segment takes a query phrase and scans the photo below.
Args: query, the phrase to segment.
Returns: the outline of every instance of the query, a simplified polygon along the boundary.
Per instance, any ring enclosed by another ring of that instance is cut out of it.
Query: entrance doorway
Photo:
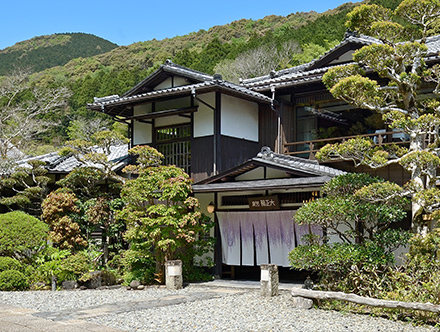
[[[299,225],[294,223],[293,218],[295,210],[282,210],[280,211],[254,211],[232,212],[217,212],[217,216],[219,223],[222,252],[222,263],[229,266],[259,266],[262,264],[275,264],[281,267],[290,267],[288,256],[289,252],[294,249],[297,245],[304,244],[303,236],[312,233],[322,234],[322,230],[318,227],[311,227],[308,225]]]

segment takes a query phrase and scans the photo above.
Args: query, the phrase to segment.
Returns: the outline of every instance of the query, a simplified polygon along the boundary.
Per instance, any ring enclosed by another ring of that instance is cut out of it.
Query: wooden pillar
[[[221,278],[223,273],[222,268],[222,255],[221,236],[219,226],[219,224],[216,212],[214,212],[214,220],[215,224],[214,229],[214,236],[216,240],[214,250],[214,265],[215,263],[214,271],[214,275],[219,278]],[[216,192],[214,195],[214,206],[218,207],[218,196]]]

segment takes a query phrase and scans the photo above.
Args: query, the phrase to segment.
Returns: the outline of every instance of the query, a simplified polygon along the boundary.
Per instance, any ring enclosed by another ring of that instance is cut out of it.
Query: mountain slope
[[[14,66],[25,67],[31,67],[34,72],[38,72],[56,66],[61,66],[78,57],[88,57],[108,52],[119,46],[99,37],[90,34],[80,33],[67,33],[65,34],[58,34],[35,37],[29,40],[23,41],[0,51],[0,75],[6,75]]]
[[[75,58],[63,65],[48,68],[33,75],[32,80],[35,84],[46,86],[66,85],[74,92],[69,100],[69,109],[51,116],[62,124],[40,139],[47,143],[55,142],[62,143],[67,137],[67,127],[72,120],[100,117],[99,113],[86,110],[86,104],[92,102],[93,98],[116,94],[121,95],[160,66],[167,59],[190,68],[213,74],[216,66],[223,61],[233,60],[250,50],[269,45],[279,50],[290,43],[296,43],[306,56],[279,63],[275,70],[300,64],[294,61],[307,62],[310,57],[317,58],[332,46],[332,42],[340,42],[346,30],[344,25],[347,13],[360,3],[347,3],[335,9],[322,13],[311,12],[307,13],[295,13],[285,16],[268,16],[258,20],[249,20],[243,19],[221,26],[215,26],[207,30],[201,30],[182,36],[160,40],[155,39],[115,48],[108,52],[88,57]],[[396,7],[402,0],[365,0],[361,3],[367,2],[385,5],[389,7]],[[312,50],[307,54],[307,49]]]
[[[112,70],[121,71],[146,70],[150,72],[155,69],[167,59],[188,67],[210,73],[218,62],[226,58],[232,59],[247,50],[269,43],[276,43],[280,45],[284,42],[298,38],[301,45],[305,42],[326,45],[325,40],[341,40],[345,31],[343,24],[345,20],[345,15],[356,5],[349,3],[324,13],[309,12],[305,13],[296,12],[286,16],[271,15],[257,20],[242,19],[225,25],[211,27],[207,30],[201,30],[182,36],[160,40],[154,39],[116,48],[109,52],[86,58],[74,59],[61,67],[51,68],[39,74],[38,78],[44,80],[54,76],[63,77],[70,81],[75,81],[89,75],[97,75],[97,72]],[[318,25],[319,34],[315,34]],[[116,91],[113,93],[121,93],[124,91]]]

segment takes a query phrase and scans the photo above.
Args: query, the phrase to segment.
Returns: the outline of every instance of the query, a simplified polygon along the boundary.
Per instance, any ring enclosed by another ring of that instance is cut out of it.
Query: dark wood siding
[[[291,142],[295,140],[294,132],[295,120],[294,108],[292,104],[288,103],[283,103],[280,105],[281,117],[281,142],[283,147],[280,152],[284,153],[288,151],[284,149],[284,143]]]
[[[260,147],[266,146],[270,147],[274,151],[284,153],[283,146],[284,143],[293,141],[294,137],[293,124],[294,126],[294,107],[289,103],[284,103],[284,102],[277,106],[276,111],[272,110],[269,105],[260,105],[259,120],[259,137]],[[278,112],[280,113],[281,119],[281,139],[282,149],[277,151],[278,118]]]
[[[244,139],[240,139],[221,135],[221,150],[223,153],[218,171],[223,172],[244,162],[256,156],[260,149],[259,147],[259,143],[250,141]]]
[[[213,136],[205,136],[207,137],[193,138],[191,145],[191,175],[195,182],[200,181],[208,177],[213,175],[213,164],[214,160],[213,155],[213,151],[214,141]]]
[[[323,163],[331,167],[349,172],[358,173],[365,173],[385,179],[389,181],[394,182],[400,185],[404,184],[410,180],[410,174],[406,171],[399,165],[391,165],[383,168],[377,169],[373,169],[366,166],[361,166],[355,167],[352,162],[346,161],[339,162],[335,162]]]
[[[271,109],[270,105],[259,105],[259,138],[260,148],[264,146],[269,146],[274,152],[276,143],[277,133],[277,113]]]

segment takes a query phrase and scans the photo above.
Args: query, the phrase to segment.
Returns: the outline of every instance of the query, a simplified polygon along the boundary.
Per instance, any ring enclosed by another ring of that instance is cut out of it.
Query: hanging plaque
[[[252,210],[279,210],[280,207],[279,202],[278,196],[274,195],[271,196],[256,197],[248,198],[249,202],[249,209]]]

